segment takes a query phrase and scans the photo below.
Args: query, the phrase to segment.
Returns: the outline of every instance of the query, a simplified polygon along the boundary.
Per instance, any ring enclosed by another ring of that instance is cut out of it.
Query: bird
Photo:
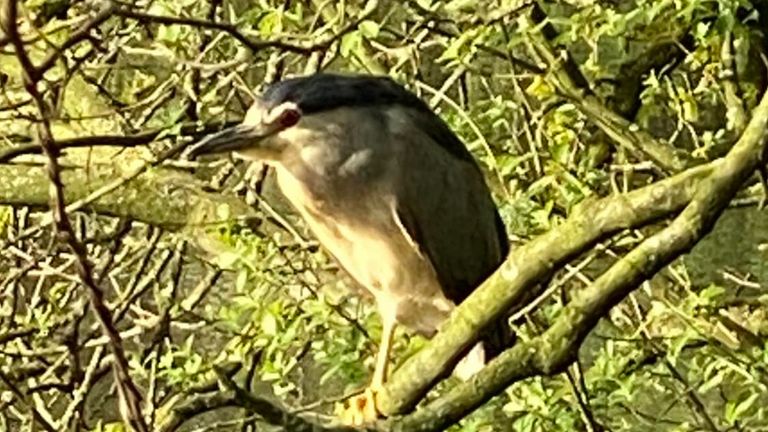
[[[399,324],[428,338],[433,336],[455,307],[499,267],[510,251],[507,233],[482,171],[468,149],[452,130],[424,101],[388,76],[323,72],[281,80],[267,86],[248,110],[242,123],[207,136],[190,147],[186,157],[233,153],[241,159],[262,162],[274,168],[279,189],[297,211],[325,251],[373,297],[382,321],[382,335],[370,384],[359,400],[354,401],[344,419],[349,423],[359,425],[379,417],[375,397],[385,384],[395,328]],[[487,330],[481,342],[471,348],[454,368],[454,374],[466,380],[502,349],[510,329],[504,321]]]

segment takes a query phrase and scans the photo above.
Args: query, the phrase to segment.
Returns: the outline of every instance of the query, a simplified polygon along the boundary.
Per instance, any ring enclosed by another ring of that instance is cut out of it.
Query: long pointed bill
[[[269,135],[259,128],[242,124],[221,131],[208,136],[204,138],[190,148],[186,153],[187,159],[192,160],[202,155],[223,153],[237,151],[252,146],[259,140]]]

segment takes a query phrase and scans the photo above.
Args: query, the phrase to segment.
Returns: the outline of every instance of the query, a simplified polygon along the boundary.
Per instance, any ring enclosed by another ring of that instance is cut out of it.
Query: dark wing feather
[[[429,260],[435,270],[445,296],[456,304],[460,303],[500,266],[509,253],[510,246],[504,225],[498,213],[482,173],[473,158],[457,158],[455,153],[447,150],[444,140],[450,140],[462,147],[464,152],[469,153],[461,142],[434,113],[414,112],[410,119],[413,124],[411,128],[392,127],[390,131],[407,130],[412,132],[396,137],[406,142],[406,153],[401,161],[401,186],[397,194],[396,214],[411,240]],[[484,333],[483,339],[488,359],[495,357],[512,342],[513,335],[505,318],[489,326]],[[436,138],[444,141],[435,143]]]
[[[397,193],[397,214],[412,240],[428,258],[436,272],[446,297],[458,304],[498,267],[509,251],[507,235],[481,171],[473,158],[458,158],[444,146],[433,140],[438,137],[452,140],[468,152],[461,142],[435,114],[414,111],[408,120],[414,124],[409,127],[392,127],[391,132],[406,143],[401,163],[400,187]]]

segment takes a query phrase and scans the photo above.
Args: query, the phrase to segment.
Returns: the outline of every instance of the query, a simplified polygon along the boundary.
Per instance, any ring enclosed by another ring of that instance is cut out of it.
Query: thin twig
[[[38,124],[37,130],[39,142],[48,160],[47,171],[51,185],[50,190],[50,206],[54,215],[55,227],[60,240],[70,248],[75,256],[77,272],[81,282],[88,290],[92,309],[101,325],[104,335],[108,337],[110,348],[114,357],[113,368],[120,398],[120,412],[125,422],[138,432],[149,432],[148,428],[144,421],[141,410],[141,394],[130,377],[128,361],[123,350],[121,337],[113,323],[111,313],[105,303],[103,290],[96,283],[93,273],[93,266],[88,257],[88,252],[84,244],[77,238],[66,210],[63,186],[58,158],[60,152],[52,135],[50,121],[50,106],[44,99],[38,88],[38,81],[42,78],[41,69],[35,68],[24,46],[17,28],[18,5],[16,0],[5,1],[2,27],[10,40],[22,69],[25,88],[34,101],[43,121]]]
[[[274,48],[299,54],[309,54],[316,51],[323,51],[346,34],[357,29],[358,25],[373,14],[377,8],[378,0],[369,0],[360,15],[348,23],[345,27],[334,33],[324,37],[317,38],[310,44],[299,44],[287,42],[280,40],[259,40],[250,38],[238,30],[237,24],[201,19],[158,15],[136,11],[125,7],[119,7],[114,10],[115,15],[131,18],[144,23],[150,22],[154,23],[184,25],[200,28],[217,30],[225,32],[254,52],[258,52],[265,49]]]
[[[127,148],[149,144],[166,136],[170,138],[174,135],[162,135],[169,130],[165,129],[156,129],[131,135],[98,135],[57,140],[57,146],[60,150],[72,148],[80,148],[98,146],[105,146]],[[196,124],[184,124],[179,130],[179,136],[187,136],[196,139],[221,129],[237,124],[237,122],[222,122],[200,126]],[[43,151],[40,145],[36,143],[29,143],[0,150],[0,163],[6,163],[21,155],[39,154]]]

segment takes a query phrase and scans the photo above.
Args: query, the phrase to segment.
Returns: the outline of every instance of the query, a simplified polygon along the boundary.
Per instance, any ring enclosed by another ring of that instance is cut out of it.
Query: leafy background
[[[554,64],[540,49],[542,25],[528,18],[529,8],[517,1],[321,1],[161,0],[121,4],[73,47],[55,48],[86,26],[100,3],[57,0],[21,1],[20,31],[34,62],[44,62],[51,51],[59,54],[44,75],[43,92],[56,109],[52,123],[57,141],[99,135],[99,146],[67,149],[62,161],[70,195],[84,196],[111,182],[121,186],[73,214],[123,337],[133,376],[147,395],[150,422],[159,430],[267,430],[257,414],[215,398],[223,393],[216,376],[223,373],[252,393],[278,400],[289,407],[332,415],[341,400],[366,384],[381,326],[368,301],[355,295],[355,286],[325,254],[277,191],[270,173],[259,165],[245,166],[240,161],[149,163],[165,150],[240,118],[264,84],[288,76],[326,70],[389,75],[422,97],[459,135],[481,164],[514,244],[521,244],[561,223],[583,201],[643,186],[668,174],[658,162],[620,145],[598,122],[612,114],[627,119],[627,131],[645,130],[688,167],[723,155],[738,137],[764,88],[768,5],[764,1],[636,0],[539,2],[553,28]],[[690,253],[648,281],[599,323],[566,373],[520,381],[450,430],[575,431],[747,431],[768,430],[766,293],[768,229],[760,183],[744,189],[712,233]],[[36,430],[34,412],[62,430],[121,430],[105,344],[74,275],[72,255],[57,244],[48,227],[39,155],[8,156],[5,150],[30,144],[39,115],[23,85],[20,66],[7,39],[0,32],[0,152],[2,248],[0,298],[0,430]],[[544,297],[512,324],[522,341],[541,333],[571,297],[653,230],[629,230],[602,243],[552,275]],[[395,346],[396,364],[417,351],[426,341],[400,330]],[[587,112],[572,91],[589,89],[603,102],[604,112]],[[578,67],[587,83],[566,83],[556,70],[569,57]],[[148,131],[155,135],[139,145],[122,140]],[[209,205],[184,207],[191,197]],[[183,420],[173,424],[173,412],[182,412]]]

